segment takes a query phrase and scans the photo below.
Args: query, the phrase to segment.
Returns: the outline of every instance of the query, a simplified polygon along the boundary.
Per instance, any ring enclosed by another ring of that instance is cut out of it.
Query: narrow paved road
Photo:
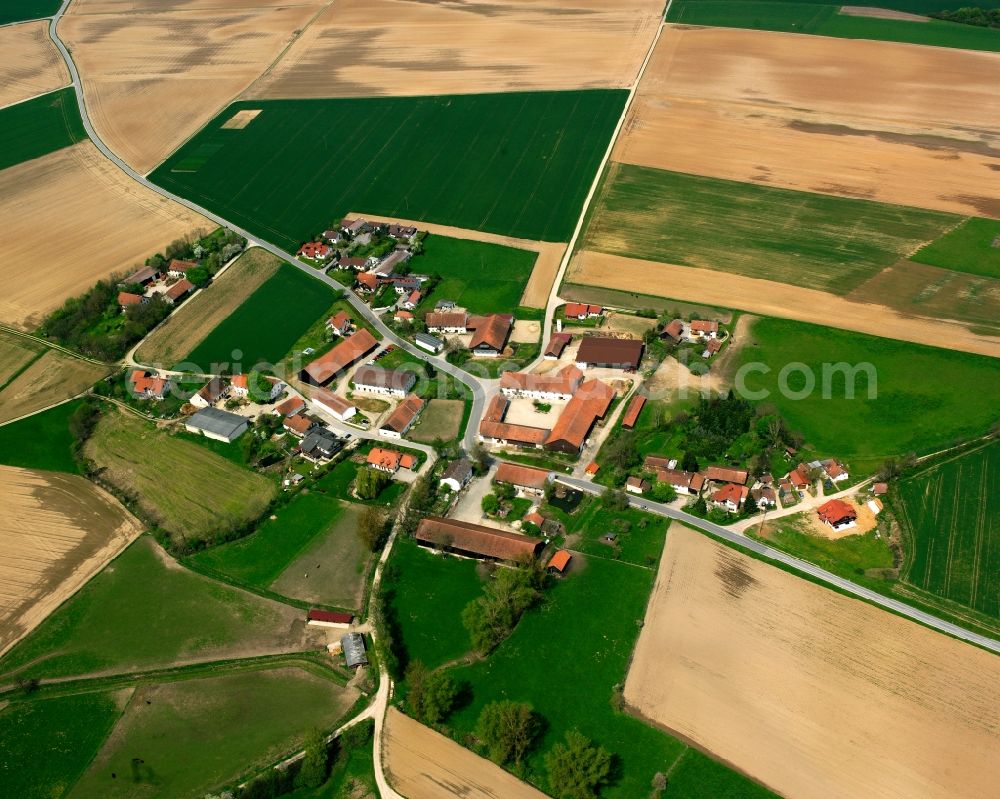
[[[698,529],[705,531],[739,547],[785,565],[848,593],[959,639],[973,643],[1000,654],[1000,641],[978,634],[929,614],[831,573],[812,564],[766,545],[727,528],[666,505],[642,498],[629,496],[629,504],[633,507],[682,522]],[[554,480],[567,486],[595,495],[603,492],[604,487],[585,480],[553,473]]]

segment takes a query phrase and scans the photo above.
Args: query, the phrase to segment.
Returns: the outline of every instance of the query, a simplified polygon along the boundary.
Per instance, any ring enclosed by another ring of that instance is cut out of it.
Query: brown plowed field
[[[43,354],[0,391],[0,423],[8,421],[48,407],[80,394],[110,372],[109,368],[73,357],[56,350],[48,350]]]
[[[142,531],[139,523],[113,498],[82,477],[71,475],[0,466],[0,494],[4,499],[4,513],[0,514],[0,655],[36,626],[50,613],[84,584]]]
[[[58,31],[70,47],[83,79],[84,93],[95,129],[111,149],[139,172],[148,172],[207,122],[266,69],[321,6],[318,1],[289,7],[236,10],[193,10],[146,13],[78,14],[63,18]]]
[[[39,20],[0,28],[0,72],[3,76],[0,86],[0,107],[7,106],[70,84],[68,72],[62,59],[47,34],[48,22]]]
[[[392,786],[409,799],[546,799],[546,796],[489,761],[464,748],[450,739],[410,718],[391,706],[387,713],[384,734],[383,752],[387,778]]]
[[[891,338],[996,357],[1000,357],[1000,338],[974,333],[960,323],[908,315],[881,304],[850,300],[812,289],[705,269],[666,264],[582,250],[575,255],[567,271],[566,281],[574,284],[614,288],[618,290],[732,308]]]
[[[330,5],[270,72],[247,93],[249,97],[329,97],[394,95],[398,96],[627,86],[632,82],[660,24],[663,7],[661,0],[621,0],[611,3],[588,0],[527,0],[501,5],[491,0],[465,0],[455,3],[413,2],[406,0],[338,0]]]
[[[27,329],[33,327],[67,298],[81,294],[97,280],[135,266],[173,240],[200,230],[209,231],[212,226],[202,217],[138,185],[104,158],[90,142],[85,142],[15,166],[0,172],[0,217],[5,221],[0,245],[0,322]]]
[[[624,698],[633,711],[688,738],[786,797],[901,799],[957,799],[993,795],[1000,780],[1000,716],[996,713],[1000,658],[746,556],[676,524],[671,527],[648,612],[625,685]]]
[[[668,26],[662,34],[613,157],[619,161],[681,172],[974,215],[1000,217],[1000,194],[994,190],[1000,165],[1000,97],[995,78],[1000,71],[1000,54],[898,44],[756,31]]]

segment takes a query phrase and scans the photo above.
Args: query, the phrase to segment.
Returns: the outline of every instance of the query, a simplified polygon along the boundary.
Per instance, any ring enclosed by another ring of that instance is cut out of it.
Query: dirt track
[[[410,718],[394,708],[390,708],[386,717],[384,748],[385,767],[390,784],[409,799],[546,799],[545,795],[515,777],[489,761],[462,747],[450,739]]]
[[[687,737],[785,796],[831,799],[955,799],[992,795],[1000,777],[1000,722],[996,710],[999,658],[750,558],[676,524],[670,530],[650,607],[625,686],[625,701],[643,715]]]
[[[69,297],[79,295],[99,279],[142,263],[173,240],[198,230],[210,230],[213,226],[205,219],[135,183],[100,154],[90,142],[84,142],[0,172],[0,216],[4,221],[4,232],[0,239],[0,283],[5,289],[0,295],[0,322],[28,329]],[[53,235],[63,242],[72,242],[71,248],[53,247]]]
[[[615,160],[702,175],[961,213],[1000,217],[1000,196],[988,186],[996,184],[995,170],[1000,169],[1000,97],[994,77],[1000,70],[1000,54],[768,32],[668,26],[663,32],[613,156]]]
[[[85,583],[140,533],[140,524],[112,497],[82,477],[0,466],[0,493],[4,498],[4,512],[0,516],[0,656]]]
[[[575,254],[567,272],[566,282],[584,285],[613,287],[620,290],[739,309],[764,315],[791,319],[884,337],[992,356],[1000,358],[1000,339],[974,333],[959,323],[905,315],[880,304],[856,302],[811,289],[704,269],[658,263],[587,251]]]
[[[547,302],[550,290],[565,250],[566,244],[521,239],[508,236],[414,220],[408,220],[382,215],[352,212],[347,217],[354,218],[360,217],[396,223],[417,228],[433,234],[454,238],[478,241],[533,251],[539,254],[521,298],[520,305],[535,308],[544,308]]]
[[[465,0],[455,3],[411,2],[404,0],[336,0],[315,22],[272,70],[249,91],[248,97],[329,97],[389,95],[421,95],[628,86],[635,76],[660,21],[664,3],[654,0],[619,0],[611,4],[594,0],[525,0],[501,6],[491,0]]]
[[[70,84],[69,75],[64,63],[48,36],[46,21],[32,21],[0,28],[0,72],[3,76],[0,86],[0,108]]]

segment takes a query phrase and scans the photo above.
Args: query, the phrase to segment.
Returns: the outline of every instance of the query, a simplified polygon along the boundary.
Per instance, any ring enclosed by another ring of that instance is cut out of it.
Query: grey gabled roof
[[[472,465],[470,461],[464,458],[451,462],[443,474],[442,479],[447,479],[452,478],[460,483],[464,483],[472,474]]]
[[[215,408],[205,408],[192,415],[184,424],[208,432],[227,437],[231,437],[240,429],[248,424],[248,420],[244,417]]]
[[[415,339],[429,345],[443,347],[444,342],[430,335],[423,333],[415,333]]]
[[[364,638],[360,633],[347,633],[341,639],[341,644],[348,667],[354,667],[368,664],[368,659],[366,653]]]

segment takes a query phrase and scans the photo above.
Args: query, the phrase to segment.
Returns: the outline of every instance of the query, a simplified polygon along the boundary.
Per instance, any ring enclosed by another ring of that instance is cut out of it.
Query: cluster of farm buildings
[[[170,305],[175,305],[180,303],[195,291],[195,286],[187,278],[187,272],[200,266],[196,261],[172,259],[163,271],[151,266],[144,266],[123,279],[120,284],[121,290],[118,295],[118,305],[123,313],[130,307],[146,304],[157,296]]]

